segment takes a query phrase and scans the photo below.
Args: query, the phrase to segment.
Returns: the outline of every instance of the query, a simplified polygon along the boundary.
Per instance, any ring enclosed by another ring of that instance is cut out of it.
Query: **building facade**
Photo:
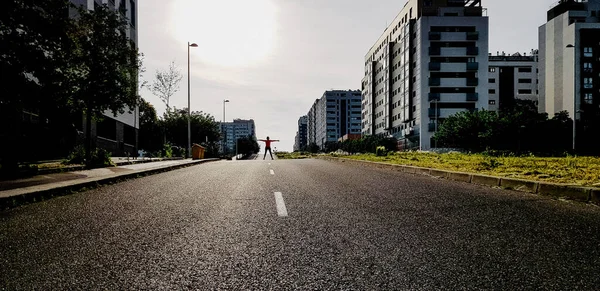
[[[139,108],[136,108],[132,111],[126,111],[126,113],[114,115],[109,111],[104,112],[105,117],[101,122],[92,121],[92,127],[91,134],[93,141],[98,147],[103,148],[111,152],[114,156],[133,155],[137,155],[138,143],[139,117]],[[106,4],[111,8],[119,11],[122,16],[128,19],[129,26],[126,32],[128,37],[134,42],[137,48],[138,40],[138,35],[137,31],[138,23],[138,13],[137,0],[70,0],[73,4],[85,7],[89,10],[93,10],[100,5]],[[82,117],[81,127],[78,126],[78,131],[85,132],[85,118]],[[71,14],[72,18],[76,16],[76,11],[72,10]]]
[[[249,136],[256,140],[256,134],[255,123],[253,119],[247,120],[238,119],[234,119],[233,122],[221,122],[221,131],[223,135],[223,144],[224,146],[223,151],[226,153],[230,153],[235,152],[236,145],[236,141],[241,138],[249,137]]]
[[[308,143],[308,116],[306,115],[301,117],[300,117],[298,121],[298,130],[296,133],[295,142],[293,150],[296,151],[306,150]]]
[[[316,100],[310,110],[308,116],[308,144],[314,143],[322,150],[327,142],[335,142],[342,136],[349,134],[360,134],[361,130],[361,94],[360,90],[350,90],[346,91],[340,90],[333,90],[325,92],[321,98]]]
[[[599,134],[600,110],[600,0],[562,0],[547,12],[547,22],[539,28],[539,64],[540,92],[539,111],[548,113],[550,117],[554,114],[563,111],[567,111],[570,117],[575,119],[576,128],[573,129],[573,149],[593,149],[595,144],[594,137]]]
[[[438,125],[445,118],[462,111],[481,109],[488,109],[488,18],[480,0],[409,0],[404,7],[365,56],[365,73],[362,83],[362,135],[395,136],[408,148],[427,150],[431,147],[431,139]]]
[[[511,55],[507,55],[503,52],[498,52],[496,56],[490,56],[489,59],[488,93],[489,97],[488,104],[490,110],[498,111],[511,106],[515,103],[515,99],[525,100],[529,100],[538,105],[538,50],[532,50],[529,56],[525,53],[515,53]]]

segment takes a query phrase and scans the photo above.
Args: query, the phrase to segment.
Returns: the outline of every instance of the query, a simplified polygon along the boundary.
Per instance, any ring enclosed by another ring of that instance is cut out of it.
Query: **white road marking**
[[[271,168],[270,170],[270,174],[273,175],[275,174],[273,170]]]
[[[277,210],[278,216],[283,217],[287,217],[288,215],[286,207],[281,192],[274,192],[276,203]]]
[[[268,165],[271,165],[271,163],[268,163]]]

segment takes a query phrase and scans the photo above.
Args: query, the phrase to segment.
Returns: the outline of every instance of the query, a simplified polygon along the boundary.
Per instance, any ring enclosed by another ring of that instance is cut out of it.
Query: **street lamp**
[[[573,106],[574,104],[573,113],[573,130],[572,128],[573,134],[572,132],[573,142],[572,140],[573,145],[572,146],[574,154],[576,150],[576,120],[577,114],[579,111],[577,109],[577,91],[576,89],[577,83],[576,79],[574,83],[574,87]],[[574,75],[575,75],[577,68],[577,67],[575,59],[576,55],[575,47],[573,44],[569,44],[565,47],[568,48],[573,48],[574,50],[574,59],[573,63],[575,64]]]
[[[224,132],[224,124],[226,120],[225,109],[225,103],[231,102],[227,99],[224,99],[223,102],[223,119],[221,125],[221,134],[225,133]],[[222,143],[222,148],[223,154],[225,151],[225,136],[223,136]]]
[[[190,99],[190,47],[198,47],[197,43],[192,43],[188,42],[187,46],[188,66],[188,113],[188,143],[187,154],[187,158],[191,158],[191,111],[190,106],[191,108]]]

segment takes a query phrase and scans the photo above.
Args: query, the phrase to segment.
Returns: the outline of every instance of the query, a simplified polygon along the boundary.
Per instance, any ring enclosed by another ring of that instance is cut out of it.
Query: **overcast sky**
[[[181,108],[187,107],[187,41],[196,42],[200,47],[191,49],[191,109],[211,113],[219,122],[223,117],[223,99],[229,99],[226,108],[226,121],[236,118],[255,119],[258,138],[280,139],[281,143],[274,145],[279,150],[292,151],[299,116],[306,114],[315,100],[329,89],[360,89],[363,72],[364,56],[390,22],[394,19],[406,2],[401,0],[163,0],[139,0],[138,34],[140,51],[145,54],[145,65],[148,70],[144,78],[151,82],[155,71],[166,68],[173,60],[184,75],[179,92],[171,99],[171,105]],[[538,46],[537,30],[545,21],[547,9],[556,1],[546,0],[483,0],[483,6],[488,9],[490,20],[490,52],[529,52]],[[154,105],[161,116],[166,106],[146,89],[140,95]]]

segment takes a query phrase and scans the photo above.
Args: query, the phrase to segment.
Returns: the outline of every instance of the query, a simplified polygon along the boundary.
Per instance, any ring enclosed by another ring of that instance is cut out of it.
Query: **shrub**
[[[384,146],[377,146],[376,151],[376,156],[386,156],[387,154],[386,147]]]
[[[91,157],[90,161],[86,161],[85,154],[85,149],[82,145],[75,147],[69,155],[64,163],[67,164],[83,164],[89,167],[99,167],[112,166],[111,154],[104,149],[93,149],[91,152]]]
[[[168,144],[164,144],[162,152],[162,156],[166,158],[171,158],[173,155],[173,149],[170,144],[166,143]]]

